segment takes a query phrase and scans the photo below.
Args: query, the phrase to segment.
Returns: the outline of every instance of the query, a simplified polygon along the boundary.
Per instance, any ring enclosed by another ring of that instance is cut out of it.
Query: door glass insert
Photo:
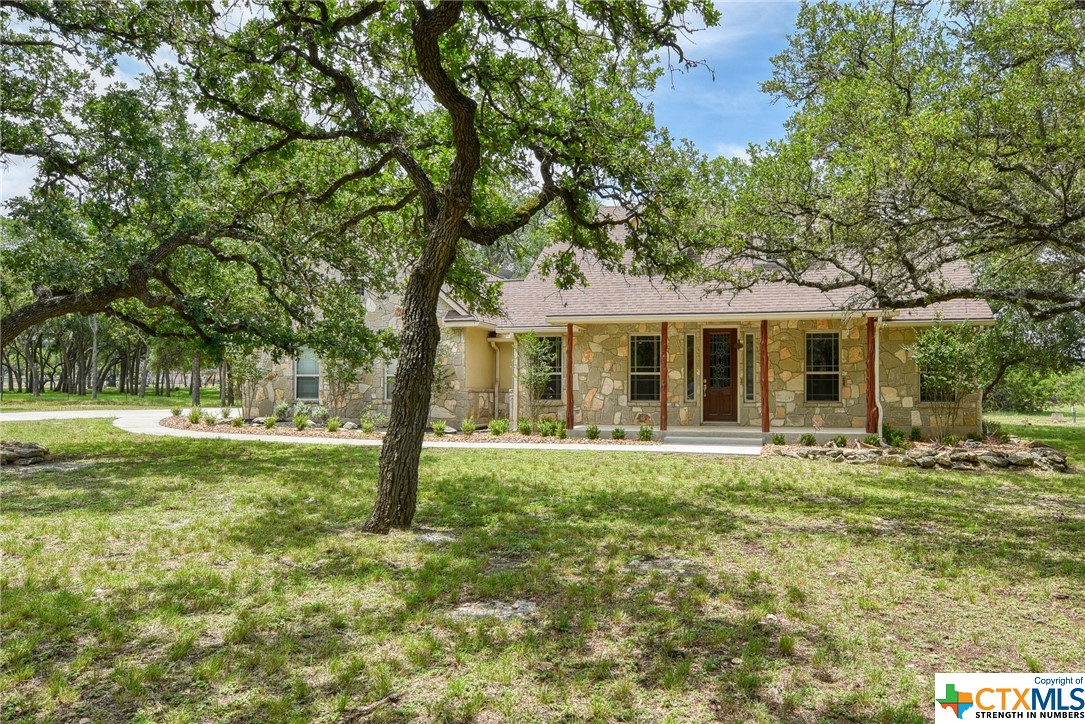
[[[730,335],[725,333],[711,335],[710,346],[710,385],[714,387],[731,388],[731,352]]]

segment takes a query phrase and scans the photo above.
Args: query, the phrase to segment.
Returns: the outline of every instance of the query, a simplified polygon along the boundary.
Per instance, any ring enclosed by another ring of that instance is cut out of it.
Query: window
[[[318,400],[320,387],[319,366],[319,359],[311,348],[303,348],[296,359],[295,378],[295,399],[304,400]]]
[[[839,400],[840,377],[839,372],[839,334],[834,333],[808,333],[806,337],[806,402],[835,402]]]
[[[562,392],[562,371],[563,367],[562,344],[562,337],[542,337],[540,340],[551,345],[551,354],[550,358],[551,368],[550,376],[543,395],[543,399],[548,400],[561,400]]]
[[[920,371],[920,401],[933,403],[942,402],[952,402],[954,397],[953,391],[942,385],[936,383],[926,374]]]
[[[685,400],[691,402],[695,400],[696,389],[695,362],[695,335],[686,335],[685,347],[686,369],[686,385]]]
[[[391,400],[395,382],[395,378],[398,365],[398,359],[391,359],[386,361],[385,365],[384,382],[384,399]]]
[[[629,400],[634,401],[658,401],[660,397],[660,338],[657,334],[653,336],[630,336],[630,393]]]
[[[754,401],[755,368],[754,355],[754,334],[746,334],[744,343],[745,361],[745,386],[744,391],[745,399],[748,403]]]

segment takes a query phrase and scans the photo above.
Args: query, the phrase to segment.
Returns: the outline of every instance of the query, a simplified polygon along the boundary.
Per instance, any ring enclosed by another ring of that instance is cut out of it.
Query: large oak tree
[[[365,528],[378,532],[410,525],[416,508],[419,454],[430,405],[430,379],[439,336],[436,301],[443,286],[470,304],[493,305],[496,291],[460,252],[464,244],[495,245],[549,209],[552,230],[570,245],[549,264],[560,284],[575,281],[574,248],[589,248],[612,267],[666,269],[689,260],[680,251],[692,242],[682,217],[696,206],[683,181],[696,155],[658,131],[640,93],[651,88],[667,63],[692,68],[680,45],[691,25],[717,22],[712,4],[696,0],[664,3],[526,2],[253,2],[234,5],[222,16],[201,7],[180,25],[174,43],[203,100],[201,109],[230,135],[246,178],[285,177],[284,168],[308,169],[284,195],[323,208],[342,222],[372,231],[373,244],[404,269],[403,326],[391,418],[381,454],[377,499]],[[626,248],[615,248],[606,231],[617,224],[629,227]],[[601,202],[619,205],[630,212],[601,218],[596,212]]]

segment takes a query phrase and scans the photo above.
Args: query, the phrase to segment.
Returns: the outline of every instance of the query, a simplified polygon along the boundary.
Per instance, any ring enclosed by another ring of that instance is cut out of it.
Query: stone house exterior
[[[528,415],[526,392],[516,384],[516,337],[529,332],[551,339],[557,359],[546,399],[538,407],[544,416],[565,420],[570,429],[590,425],[636,427],[646,424],[660,430],[714,426],[768,434],[816,431],[857,437],[891,425],[899,429],[932,429],[932,407],[921,386],[921,373],[907,351],[918,331],[936,321],[992,324],[993,314],[985,302],[966,300],[895,312],[845,308],[850,291],[827,293],[785,284],[765,284],[734,294],[716,294],[694,287],[673,288],[651,279],[607,272],[588,255],[580,258],[587,285],[562,292],[535,267],[522,279],[503,282],[504,315],[496,317],[475,315],[445,296],[437,313],[443,330],[442,360],[449,369],[453,388],[432,402],[431,417],[455,425],[468,416],[482,424],[496,417],[517,418]],[[258,414],[269,415],[276,400],[326,399],[317,359],[280,360],[257,396]],[[387,415],[395,363],[378,361],[354,386],[346,415],[355,418],[370,409]],[[366,299],[367,319],[374,328],[397,327],[401,314],[397,298]],[[961,403],[958,435],[977,431],[981,422],[981,400],[978,392]],[[961,267],[945,270],[947,284],[969,282],[969,270]]]

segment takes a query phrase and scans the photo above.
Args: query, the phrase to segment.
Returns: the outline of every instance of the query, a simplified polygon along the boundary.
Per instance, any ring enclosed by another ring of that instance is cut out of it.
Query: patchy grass
[[[0,411],[11,412],[17,411],[56,410],[78,409],[83,410],[135,408],[141,407],[162,408],[167,409],[175,405],[181,405],[187,407],[190,403],[190,396],[187,390],[174,391],[173,396],[156,396],[149,394],[143,398],[131,393],[119,393],[115,390],[103,390],[95,401],[89,394],[81,396],[57,392],[43,392],[38,398],[29,393],[3,392],[0,398]],[[206,387],[201,389],[201,397],[208,406],[217,409],[219,398],[219,387]]]
[[[1075,461],[1079,470],[1085,467],[1085,411],[1078,411],[1078,424],[1067,423],[1051,424],[1049,413],[1030,415],[1015,413],[1000,413],[993,415],[985,415],[985,419],[990,419],[1000,423],[1005,431],[1022,438],[1039,440],[1064,451]],[[1070,420],[1068,411],[1065,419]]]
[[[1081,671],[1085,666],[1085,482],[1082,475],[949,473],[776,459],[484,450],[424,452],[418,525],[454,535],[453,542],[429,543],[409,531],[371,537],[357,531],[373,497],[377,450],[131,436],[103,421],[5,423],[2,436],[41,441],[66,459],[97,461],[76,471],[2,477],[3,666],[0,670],[0,719],[9,720],[336,720],[368,714],[377,721],[426,720],[848,720],[917,721],[930,717],[935,671]],[[461,620],[447,615],[457,604],[487,599],[537,602],[540,615],[529,621]],[[670,560],[683,562],[680,574],[666,571]]]

